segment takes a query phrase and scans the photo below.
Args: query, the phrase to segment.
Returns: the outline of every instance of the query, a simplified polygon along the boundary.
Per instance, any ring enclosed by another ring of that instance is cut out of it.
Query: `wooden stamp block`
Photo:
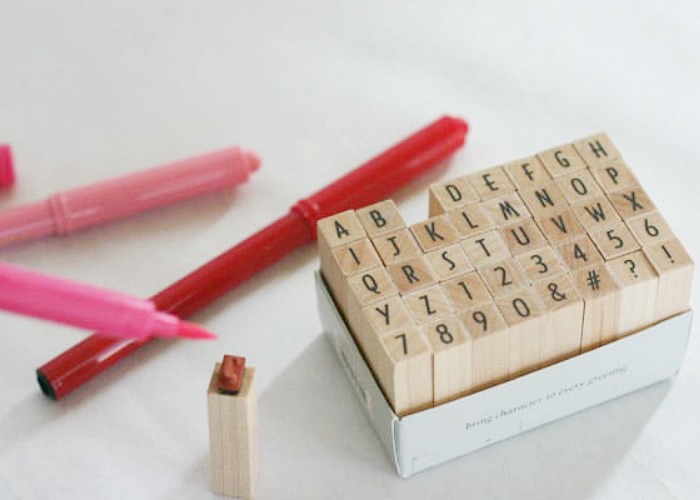
[[[541,320],[540,341],[540,353],[541,367],[561,361],[580,353],[581,349],[584,307],[583,300],[576,290],[569,276],[562,274],[556,277],[537,282],[534,287],[535,291],[542,302],[546,313]]]
[[[639,185],[631,185],[609,193],[608,197],[622,219],[626,219],[657,210],[651,201],[646,192]]]
[[[545,167],[553,178],[568,174],[575,171],[581,170],[587,168],[586,164],[571,144],[567,144],[543,152],[538,154]]]
[[[387,265],[408,259],[421,256],[422,252],[418,246],[412,234],[408,229],[403,229],[378,236],[372,239],[373,244],[384,264]]]
[[[495,228],[496,224],[491,217],[486,211],[481,204],[474,204],[455,210],[448,212],[447,215],[456,229],[460,239],[468,238]]]
[[[602,264],[603,260],[602,256],[588,236],[584,234],[574,239],[555,246],[555,250],[558,252],[567,268],[574,271],[596,264]]]
[[[515,191],[515,187],[509,179],[502,167],[498,166],[482,170],[476,173],[466,176],[467,180],[472,186],[479,196],[481,200],[486,200],[498,197],[504,196]]]
[[[540,299],[529,288],[520,290],[515,294],[498,298],[495,302],[509,327],[509,361],[508,368],[509,378],[515,378],[538,368],[541,364],[540,353],[540,333],[542,317],[545,311]]]
[[[643,246],[647,246],[675,238],[674,234],[664,219],[659,212],[653,211],[640,216],[627,219],[625,222],[639,243]]]
[[[585,230],[571,210],[568,208],[561,212],[544,216],[536,219],[536,223],[543,233],[545,237],[550,243],[555,244],[572,239],[580,235],[585,234]]]
[[[415,326],[393,331],[378,339],[379,348],[371,351],[370,364],[381,386],[395,413],[399,416],[404,416],[431,407],[433,403],[433,379],[432,354],[430,346],[425,338]]]
[[[581,201],[604,195],[603,191],[589,170],[582,170],[566,175],[562,176],[556,179],[557,184],[567,201],[572,204]]]
[[[492,295],[496,297],[512,294],[519,290],[528,288],[528,283],[514,259],[507,259],[489,265],[478,268],[478,272]]]
[[[349,210],[320,220],[317,225],[318,243],[320,250],[329,249],[360,239],[365,238],[366,234],[357,216],[353,210]]]
[[[593,175],[605,192],[613,191],[631,185],[638,185],[637,179],[626,164],[621,160],[615,160],[590,168]]]
[[[606,264],[621,288],[620,311],[620,316],[617,337],[619,338],[637,331],[653,324],[655,317],[655,310],[659,279],[654,269],[642,252],[638,251],[612,260]]]
[[[383,267],[377,267],[349,277],[348,281],[350,300],[355,300],[357,304],[361,307],[376,301],[383,300],[390,296],[398,294],[398,290],[394,283],[387,272]]]
[[[427,253],[425,257],[440,281],[464,274],[475,269],[460,244],[456,243],[449,246]]]
[[[560,213],[568,208],[569,204],[558,186],[554,181],[524,189],[519,192],[524,202],[535,218],[541,218],[553,214]]]
[[[607,198],[601,196],[573,204],[572,210],[583,227],[589,232],[602,228],[616,225],[622,221],[617,212]]]
[[[571,276],[574,286],[585,302],[581,338],[581,347],[582,351],[593,349],[616,338],[619,320],[621,300],[620,287],[604,263],[600,262],[596,265],[574,271]]]
[[[458,234],[447,215],[441,215],[416,224],[412,225],[410,229],[423,252],[426,253],[451,244],[458,241]]]
[[[433,390],[434,404],[438,405],[468,394],[472,388],[472,340],[470,335],[466,333],[461,323],[454,315],[425,325],[421,329],[431,346],[433,354]]]
[[[547,241],[532,219],[526,219],[522,221],[505,227],[500,230],[505,242],[511,254],[514,256],[547,246]]]
[[[489,215],[496,225],[502,225],[511,223],[526,219],[531,217],[530,212],[521,199],[517,192],[514,192],[501,197],[488,200],[482,203],[482,206]]]
[[[212,489],[215,494],[248,499],[252,498],[259,470],[257,392],[254,368],[245,368],[240,391],[236,394],[223,394],[218,391],[218,376],[222,365],[218,362],[208,386],[207,396],[212,482]]]
[[[523,271],[530,283],[534,283],[537,281],[548,279],[567,273],[565,268],[557,255],[551,247],[544,247],[517,256],[516,260],[520,267]]]
[[[392,279],[401,293],[406,294],[437,283],[437,277],[435,273],[427,262],[424,257],[418,257],[391,264],[387,266],[387,270]]]
[[[364,329],[363,335],[371,335],[375,337],[381,337],[393,331],[400,329],[404,329],[414,324],[409,312],[401,297],[395,295],[363,307],[362,313],[365,323],[358,323],[358,329]]]
[[[392,200],[386,200],[365,207],[356,211],[357,216],[359,219],[368,236],[372,238],[382,234],[405,228],[405,223],[395,204]]]
[[[603,164],[609,160],[622,159],[622,157],[612,142],[605,133],[600,133],[574,142],[574,147],[580,155],[590,167],[594,167],[598,165]]]
[[[510,253],[505,242],[500,234],[498,230],[492,230],[461,241],[461,244],[467,255],[475,266],[477,267],[501,260],[510,256]]]
[[[659,278],[658,290],[654,316],[655,320],[661,320],[688,310],[689,306],[694,264],[692,260],[678,239],[671,239],[652,246],[644,247],[644,253],[652,265]]]
[[[550,181],[551,177],[540,160],[535,156],[526,158],[512,162],[503,167],[517,189],[525,189],[546,183]]]
[[[493,302],[489,302],[464,312],[459,317],[466,330],[472,338],[472,382],[474,391],[478,391],[508,380],[509,342],[509,329],[501,314]]]
[[[492,297],[482,280],[476,272],[472,272],[459,276],[443,282],[440,285],[443,289],[450,300],[455,310],[459,312],[476,307],[482,304],[492,302]]]
[[[450,301],[439,285],[434,285],[412,293],[407,294],[402,297],[406,305],[416,322],[420,323],[424,323],[436,320],[450,315],[454,312]]]
[[[461,207],[479,202],[480,198],[474,189],[468,181],[466,177],[459,178],[431,185],[429,189],[429,217],[433,217]]]
[[[591,232],[590,237],[606,261],[631,253],[640,249],[640,247],[636,240],[626,226],[622,224],[617,225]]]

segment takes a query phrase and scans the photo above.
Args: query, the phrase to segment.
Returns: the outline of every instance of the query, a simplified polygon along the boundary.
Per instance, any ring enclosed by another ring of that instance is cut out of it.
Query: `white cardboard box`
[[[405,478],[425,469],[558,419],[671,377],[678,371],[684,355],[690,330],[692,312],[678,315],[632,335],[513,380],[445,404],[400,418],[395,415],[359,351],[320,273],[316,272],[317,298],[323,326],[377,434],[393,460],[398,474]]]

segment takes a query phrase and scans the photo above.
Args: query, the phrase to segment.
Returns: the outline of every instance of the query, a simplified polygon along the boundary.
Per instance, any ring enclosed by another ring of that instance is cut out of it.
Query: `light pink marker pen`
[[[132,297],[128,295],[35,272],[11,265],[0,263],[0,309],[92,330],[99,330],[101,334],[109,337],[143,339],[154,337],[183,337],[199,339],[208,339],[217,338],[214,334],[196,325],[181,320],[173,315],[158,311],[153,302]]]
[[[253,153],[235,147],[157,167],[122,177],[54,194],[46,200],[13,208],[0,213],[0,247],[26,240],[55,234],[65,235],[81,229],[212,192],[229,188],[248,180],[251,173],[258,169],[261,160]]]

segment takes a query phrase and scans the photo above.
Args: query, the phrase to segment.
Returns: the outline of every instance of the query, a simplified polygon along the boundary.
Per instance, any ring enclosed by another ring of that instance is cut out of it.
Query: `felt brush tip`
[[[180,323],[177,334],[178,338],[179,337],[194,339],[204,339],[208,340],[215,339],[218,337],[214,333],[210,332],[199,326],[192,323],[186,322],[184,321]]]

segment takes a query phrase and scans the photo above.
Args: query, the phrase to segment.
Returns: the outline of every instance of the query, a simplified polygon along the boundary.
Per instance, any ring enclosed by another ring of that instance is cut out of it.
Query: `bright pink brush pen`
[[[151,337],[182,337],[198,339],[213,339],[215,335],[198,326],[180,319],[173,315],[157,311],[153,302],[137,298],[124,294],[31,271],[18,267],[0,263],[0,309],[92,330],[99,330],[103,336],[119,338],[147,339]]]
[[[54,194],[46,200],[10,209],[0,213],[0,247],[25,240],[54,234],[65,235],[78,230],[215,191],[226,189],[248,180],[251,173],[258,169],[260,161],[254,153],[234,147],[150,169],[122,177]]]

